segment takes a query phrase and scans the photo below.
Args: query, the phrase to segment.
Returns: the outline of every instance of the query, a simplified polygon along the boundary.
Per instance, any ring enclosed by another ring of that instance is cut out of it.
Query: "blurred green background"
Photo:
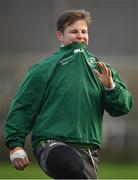
[[[104,163],[106,164],[101,164],[99,168],[99,179],[138,179],[138,173],[137,168],[138,170],[138,164],[131,164],[133,165],[127,164],[120,164]],[[3,163],[5,164],[0,164],[1,168],[0,169],[1,173],[0,178],[3,179],[45,179],[50,177],[46,176],[36,164],[32,164],[23,171],[18,171],[12,168],[10,168],[12,167],[8,164]]]
[[[91,12],[92,19],[92,23],[89,30],[90,41],[89,44],[89,50],[114,67],[118,71],[122,78],[124,80],[133,96],[133,107],[130,113],[127,115],[116,118],[110,117],[106,112],[105,114],[103,124],[103,143],[101,151],[99,173],[99,178],[114,179],[112,178],[123,179],[138,179],[138,92],[137,78],[138,70],[138,26],[137,22],[138,16],[138,0],[54,0],[0,0],[0,178],[3,179],[30,178],[34,179],[47,178],[40,169],[32,153],[30,138],[30,134],[27,138],[26,145],[25,147],[29,155],[31,162],[30,166],[25,171],[20,172],[13,169],[9,162],[9,153],[4,144],[4,123],[12,98],[15,94],[16,90],[29,67],[38,61],[42,58],[47,57],[58,49],[59,45],[55,35],[56,30],[55,25],[56,18],[64,11],[68,9],[81,9],[83,8]]]

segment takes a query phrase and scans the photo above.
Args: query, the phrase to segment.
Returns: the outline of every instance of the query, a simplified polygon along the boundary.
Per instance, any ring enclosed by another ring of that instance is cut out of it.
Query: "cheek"
[[[75,36],[71,35],[67,37],[66,37],[65,41],[69,42],[75,39]]]
[[[68,38],[68,39],[72,39],[76,38],[76,35],[74,34],[70,34]]]
[[[85,38],[87,41],[88,42],[89,41],[89,37],[88,34]]]
[[[87,35],[84,37],[87,39],[89,39],[89,36]]]

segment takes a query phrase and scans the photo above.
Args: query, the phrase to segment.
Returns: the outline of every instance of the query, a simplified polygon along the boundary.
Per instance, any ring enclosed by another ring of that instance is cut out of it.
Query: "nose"
[[[81,38],[83,35],[84,34],[80,31],[79,32],[78,30],[77,37]]]

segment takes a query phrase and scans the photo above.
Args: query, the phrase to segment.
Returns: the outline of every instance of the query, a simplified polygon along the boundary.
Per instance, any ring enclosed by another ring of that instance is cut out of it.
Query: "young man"
[[[32,131],[32,141],[34,152],[39,164],[46,174],[55,179],[97,179],[98,155],[102,141],[102,122],[104,110],[108,112],[112,116],[119,116],[127,113],[130,111],[132,104],[132,100],[131,95],[128,91],[126,86],[119,76],[117,72],[110,66],[101,61],[86,49],[89,41],[88,28],[90,21],[90,17],[89,12],[82,10],[69,10],[62,14],[57,21],[57,37],[61,45],[60,49],[50,57],[31,67],[17,91],[10,108],[5,126],[6,144],[10,151],[10,158],[14,167],[19,170],[23,170],[29,163],[28,156],[24,149],[25,138]]]

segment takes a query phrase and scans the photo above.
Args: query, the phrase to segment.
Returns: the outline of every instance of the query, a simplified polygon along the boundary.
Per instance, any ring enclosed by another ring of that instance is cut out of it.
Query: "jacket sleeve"
[[[124,114],[126,114],[131,110],[132,104],[132,96],[128,90],[126,86],[122,80],[119,75],[114,69],[109,67],[110,68],[112,72],[112,76],[115,83],[115,88],[111,90],[105,90],[105,110],[112,116],[120,116]]]
[[[42,76],[35,72],[35,68],[31,68],[28,72],[17,91],[16,95],[13,99],[9,112],[6,119],[5,126],[5,133],[6,145],[9,149],[10,148],[18,146],[23,147],[24,145],[25,138],[31,131],[34,123],[40,110],[44,92],[45,88],[45,83],[42,77]]]

